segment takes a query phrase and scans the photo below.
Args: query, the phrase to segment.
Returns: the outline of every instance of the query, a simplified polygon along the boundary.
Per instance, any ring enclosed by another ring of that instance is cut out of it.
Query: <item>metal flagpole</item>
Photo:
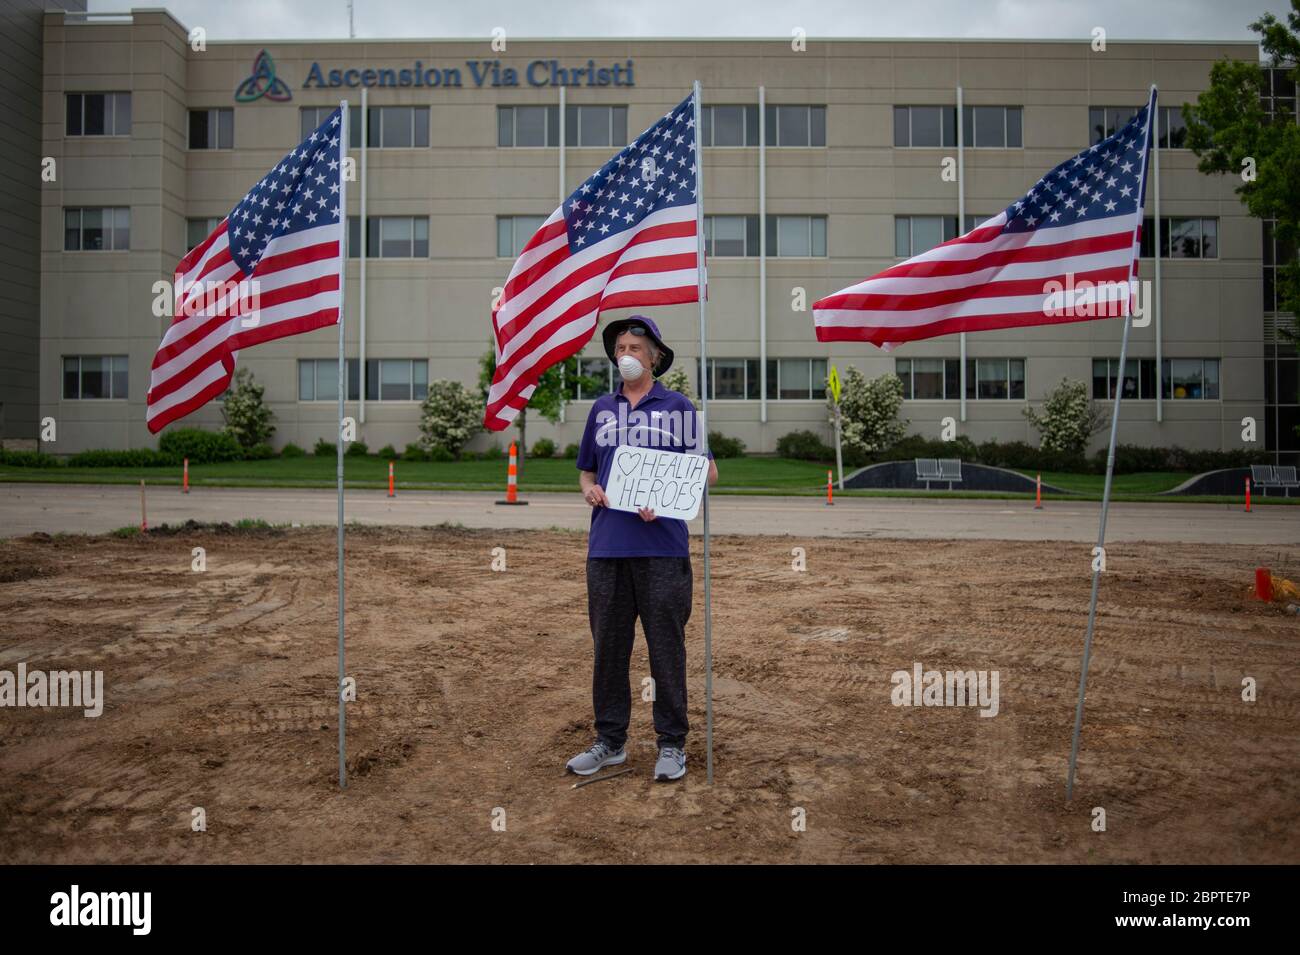
[[[338,697],[338,771],[340,788],[346,788],[345,706],[343,696],[345,673],[344,530],[344,459],[343,436],[344,402],[346,391],[346,378],[344,350],[345,281],[347,257],[345,248],[341,247],[339,273],[338,358],[337,503],[337,579],[338,601],[338,683],[336,690]],[[340,104],[341,112],[339,182],[340,246],[346,245],[347,225],[346,184],[346,158],[349,130],[348,101],[343,99]],[[360,226],[364,233],[365,225],[364,220]]]
[[[701,393],[700,427],[706,456],[708,451],[708,422],[707,418],[708,380],[706,317],[706,281],[703,223],[701,88],[698,80],[693,83],[694,128],[696,148],[697,263],[698,295],[700,310],[700,343]],[[713,785],[713,729],[711,600],[709,504],[709,483],[706,476],[702,503],[703,521],[703,558],[705,637],[706,748],[706,772],[708,785]]]
[[[1128,307],[1125,312],[1113,410],[1097,547],[1103,553],[1112,481],[1120,406],[1123,393],[1124,375],[1134,293],[1131,266],[1130,273]],[[1087,677],[1094,633],[1101,569],[1101,563],[1095,554],[1088,622],[1083,653],[1067,781],[1067,801],[1072,800],[1073,788],[1081,733]],[[1153,84],[1149,96],[1149,106],[1143,155],[1142,194],[1139,198],[1136,216],[1140,225],[1144,206],[1147,169],[1150,155],[1151,132],[1156,109],[1156,91]]]

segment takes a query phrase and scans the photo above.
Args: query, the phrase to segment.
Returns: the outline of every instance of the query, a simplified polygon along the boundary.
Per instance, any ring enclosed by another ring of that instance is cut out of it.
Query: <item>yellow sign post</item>
[[[837,369],[833,364],[830,368],[827,383],[834,403],[835,445],[838,476],[838,484],[840,491],[844,489],[843,471],[841,445],[841,428],[840,399],[842,388],[842,383]]]

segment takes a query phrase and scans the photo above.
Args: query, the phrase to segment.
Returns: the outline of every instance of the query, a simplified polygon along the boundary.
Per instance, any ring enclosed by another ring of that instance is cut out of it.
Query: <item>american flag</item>
[[[1124,315],[1131,306],[1132,281],[1136,274],[1150,137],[1148,120],[1157,105],[1154,87],[1147,102],[1122,129],[1047,172],[1023,197],[970,231],[813,304],[814,320],[818,341],[867,341],[887,351],[897,344],[951,333],[1068,322]]]
[[[697,242],[697,145],[693,97],[689,97],[656,122],[578,187],[533,235],[514,264],[492,318],[497,362],[485,409],[484,426],[493,431],[504,430],[527,403],[541,375],[553,365],[581,351],[596,330],[600,313],[606,309],[684,303],[698,300]]]
[[[176,269],[174,318],[155,355],[147,399],[147,425],[153,434],[222,393],[231,381],[240,348],[337,323],[340,314],[339,279],[345,220],[341,207],[341,107],[332,114],[249,191],[208,237],[181,260]]]

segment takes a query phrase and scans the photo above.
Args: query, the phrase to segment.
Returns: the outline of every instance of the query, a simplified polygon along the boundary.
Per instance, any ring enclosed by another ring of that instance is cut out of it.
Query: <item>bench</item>
[[[1300,488],[1300,480],[1297,479],[1297,470],[1296,466],[1278,466],[1274,468],[1274,475],[1277,481],[1278,485],[1284,489],[1284,493],[1289,497],[1291,488]]]
[[[948,483],[948,490],[952,490],[953,484],[962,482],[961,461],[958,459],[923,459],[919,458],[914,460],[916,472],[916,481],[925,483],[926,490],[930,490],[930,481],[943,481]]]
[[[961,460],[957,459],[939,459],[940,479],[948,481],[949,485],[948,489],[952,491],[952,484],[962,482]]]
[[[915,459],[916,479],[919,482],[924,481],[928,491],[930,481],[941,480],[938,461],[935,459]]]
[[[1281,486],[1273,466],[1269,465],[1250,465],[1252,488],[1262,490],[1266,497],[1268,488]]]

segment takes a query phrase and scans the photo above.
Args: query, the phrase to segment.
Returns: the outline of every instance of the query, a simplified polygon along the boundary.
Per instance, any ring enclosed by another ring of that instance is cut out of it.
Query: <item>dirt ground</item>
[[[1090,547],[1071,544],[733,537],[713,541],[716,782],[706,785],[702,582],[699,541],[694,540],[697,589],[688,636],[692,732],[684,781],[655,784],[652,712],[638,692],[649,665],[640,636],[633,657],[629,774],[574,790],[563,763],[590,743],[590,640],[585,607],[583,533],[356,528],[348,532],[348,673],[357,680],[358,701],[349,705],[349,789],[336,788],[334,530],[195,531],[137,539],[35,536],[0,543],[0,669],[102,669],[107,705],[97,720],[70,709],[0,709],[0,862],[1014,862],[1279,863],[1300,859],[1300,618],[1249,599],[1254,566],[1300,578],[1300,546],[1267,553],[1243,546],[1115,545],[1107,555],[1075,800],[1067,806],[1064,787],[1090,581]],[[893,706],[891,673],[923,668],[999,671],[1001,711],[991,719],[970,708]],[[207,571],[190,570],[194,546],[206,548]],[[1242,702],[1244,676],[1257,680],[1257,702]],[[191,831],[193,808],[206,810],[207,832]],[[792,570],[794,546],[806,548],[807,572]],[[494,547],[505,547],[506,571],[490,570]],[[1096,806],[1106,809],[1106,832],[1090,828]],[[791,828],[800,807],[807,831]]]

